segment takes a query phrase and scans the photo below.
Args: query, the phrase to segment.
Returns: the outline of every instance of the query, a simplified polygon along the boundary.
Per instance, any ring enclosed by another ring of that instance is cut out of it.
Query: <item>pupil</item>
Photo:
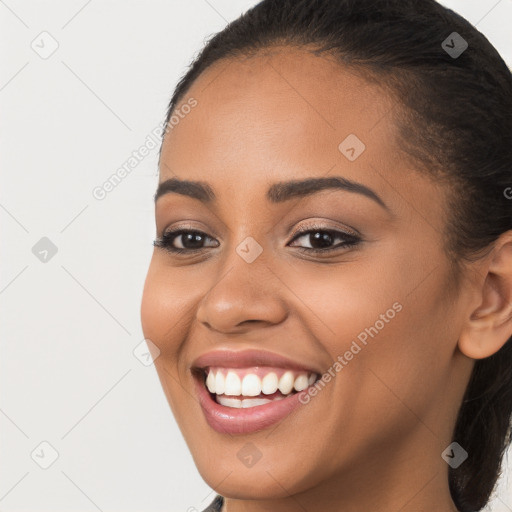
[[[201,248],[202,239],[202,235],[201,235],[197,233],[186,233],[183,241],[183,245],[187,248]],[[187,242],[191,242],[191,246],[187,246]]]
[[[321,248],[329,246],[332,242],[332,235],[326,232],[317,232],[313,234],[315,235],[310,235],[310,242],[313,248]]]

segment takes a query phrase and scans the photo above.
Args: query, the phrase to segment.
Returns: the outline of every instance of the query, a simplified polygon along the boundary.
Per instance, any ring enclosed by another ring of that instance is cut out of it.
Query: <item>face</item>
[[[423,474],[429,466],[446,465],[439,455],[448,443],[467,374],[457,378],[460,305],[451,285],[450,268],[441,242],[446,218],[446,190],[419,173],[401,152],[392,118],[395,102],[382,90],[329,60],[295,49],[282,49],[269,54],[216,63],[196,80],[176,109],[178,114],[164,141],[160,166],[161,193],[156,201],[156,238],[166,235],[167,247],[155,247],[144,287],[141,316],[144,335],[161,350],[155,366],[170,405],[199,470],[206,482],[224,495],[243,498],[282,497],[321,488],[334,480],[348,483],[362,472],[376,479],[384,467],[407,464],[410,474]],[[176,185],[185,180],[202,183],[204,187]],[[412,449],[419,442],[426,450]]]

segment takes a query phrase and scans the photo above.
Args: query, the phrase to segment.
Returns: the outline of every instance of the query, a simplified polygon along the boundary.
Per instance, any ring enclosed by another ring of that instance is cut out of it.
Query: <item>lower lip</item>
[[[286,417],[296,408],[300,405],[299,397],[302,392],[296,393],[286,398],[255,407],[242,409],[223,406],[214,400],[204,385],[202,377],[195,377],[195,381],[201,407],[204,413],[206,420],[211,427],[218,432],[229,434],[245,434],[262,430],[278,422]]]

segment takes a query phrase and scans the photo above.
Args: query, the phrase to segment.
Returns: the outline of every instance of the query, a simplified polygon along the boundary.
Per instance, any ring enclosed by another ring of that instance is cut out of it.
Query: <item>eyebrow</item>
[[[371,199],[385,209],[389,211],[388,207],[382,199],[370,188],[362,184],[340,176],[325,178],[309,178],[302,180],[296,180],[284,182],[279,182],[271,185],[267,192],[267,200],[273,203],[281,203],[296,197],[304,197],[328,189],[339,189],[362,195]],[[201,181],[197,181],[181,180],[177,178],[171,178],[160,183],[154,196],[155,203],[162,196],[169,193],[175,193],[197,199],[205,203],[210,203],[216,200],[216,196],[213,190],[208,183]]]

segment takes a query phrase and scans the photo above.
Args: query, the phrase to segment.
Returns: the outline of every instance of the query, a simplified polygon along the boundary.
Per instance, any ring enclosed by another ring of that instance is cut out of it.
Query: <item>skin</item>
[[[165,135],[160,164],[160,183],[172,177],[208,182],[218,198],[211,204],[170,192],[156,200],[156,235],[185,224],[208,235],[201,253],[190,256],[173,255],[162,248],[155,248],[144,287],[141,316],[144,335],[161,349],[155,365],[170,405],[203,479],[225,499],[224,512],[296,511],[456,511],[448,487],[448,466],[440,455],[449,444],[458,411],[475,359],[497,352],[512,333],[512,237],[505,233],[488,256],[470,265],[458,289],[442,242],[449,190],[422,175],[400,150],[391,114],[396,104],[384,91],[334,62],[298,49],[282,48],[249,58],[217,62],[196,80],[181,103],[195,97],[198,105]],[[278,425],[247,435],[222,435],[208,426],[198,402],[190,369],[193,359],[214,348],[270,350],[326,371],[363,331],[374,323],[397,301],[403,308],[307,405],[302,405]],[[337,175],[360,182],[375,191],[387,205],[388,211],[364,195],[334,189],[279,204],[267,202],[267,187],[280,181]],[[297,247],[311,247],[308,235],[292,242],[294,229],[310,227],[313,219],[325,229],[356,229],[364,239],[360,244],[322,255],[305,255]],[[337,146],[351,133],[365,143],[367,149],[352,163],[340,151]],[[264,248],[262,254],[250,265],[239,256],[235,248],[250,235]],[[250,469],[236,455],[250,441],[263,455]]]

